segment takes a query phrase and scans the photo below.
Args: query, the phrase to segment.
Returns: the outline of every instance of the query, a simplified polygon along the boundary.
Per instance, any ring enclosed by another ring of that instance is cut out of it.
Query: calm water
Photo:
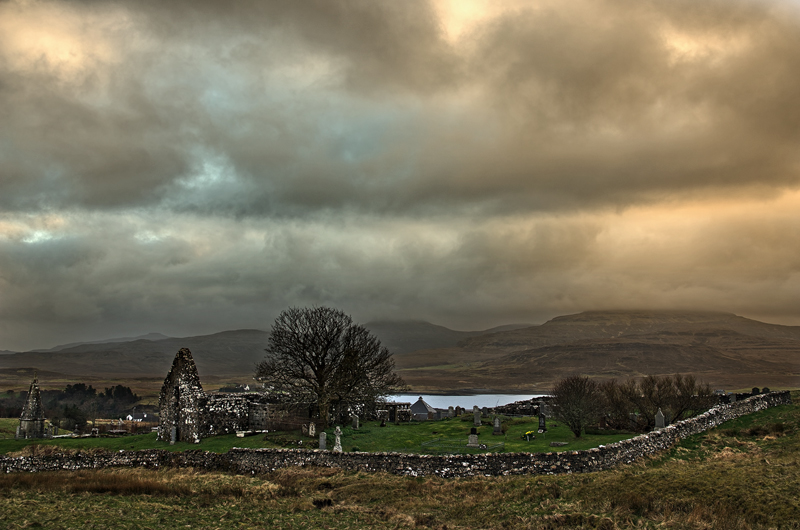
[[[522,395],[502,394],[453,395],[449,396],[418,394],[405,394],[390,396],[390,400],[398,402],[409,402],[413,404],[421,396],[431,407],[446,409],[450,406],[460,406],[464,408],[469,409],[476,405],[480,408],[497,406],[542,396],[543,394],[526,394]]]

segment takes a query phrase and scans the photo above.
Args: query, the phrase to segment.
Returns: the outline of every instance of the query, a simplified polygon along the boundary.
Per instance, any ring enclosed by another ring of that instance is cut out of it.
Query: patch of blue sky
[[[213,154],[201,149],[196,149],[194,171],[188,176],[178,180],[179,185],[187,191],[206,191],[210,189],[219,189],[230,186],[236,185],[240,182],[234,169],[225,156]]]
[[[373,158],[388,150],[392,150],[399,136],[403,136],[403,131],[410,131],[416,127],[416,113],[406,108],[390,108],[380,105],[348,105],[335,106],[317,119],[319,134],[326,139],[332,155],[346,162],[358,162]]]
[[[32,244],[42,243],[50,241],[57,238],[57,236],[51,232],[46,230],[34,230],[27,237],[22,238],[22,242]]]

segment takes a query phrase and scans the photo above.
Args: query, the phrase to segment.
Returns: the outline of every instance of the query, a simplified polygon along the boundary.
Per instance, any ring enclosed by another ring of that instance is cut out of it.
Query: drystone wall
[[[338,453],[316,450],[270,449],[234,449],[224,454],[195,451],[178,453],[161,450],[123,451],[116,453],[84,453],[31,457],[0,457],[0,472],[28,472],[113,467],[142,467],[155,469],[166,467],[189,467],[243,474],[259,474],[290,466],[317,466],[414,476],[436,475],[443,477],[488,476],[527,474],[552,474],[577,473],[597,471],[632,462],[645,456],[655,454],[669,448],[683,438],[712,428],[726,421],[774,406],[791,404],[790,392],[774,392],[751,397],[745,400],[718,406],[700,415],[634,438],[584,451],[569,451],[554,453],[498,453],[474,455],[451,455],[441,456],[394,453]]]

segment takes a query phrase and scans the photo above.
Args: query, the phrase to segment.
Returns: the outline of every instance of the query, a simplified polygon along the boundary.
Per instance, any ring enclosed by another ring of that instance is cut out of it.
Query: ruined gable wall
[[[165,380],[160,393],[159,400],[160,419],[158,433],[158,439],[162,441],[180,441],[192,443],[200,443],[202,419],[200,415],[200,411],[206,399],[205,393],[202,388],[194,361],[189,349],[183,347],[176,355],[172,367]]]
[[[31,383],[20,418],[20,422],[18,430],[18,437],[24,439],[45,438],[45,423],[44,412],[38,383],[38,379],[35,377]]]

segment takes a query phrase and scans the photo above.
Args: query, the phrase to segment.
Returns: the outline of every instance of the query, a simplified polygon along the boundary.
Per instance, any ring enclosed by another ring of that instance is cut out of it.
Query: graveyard
[[[477,430],[479,444],[488,448],[467,447],[469,434],[474,424],[474,416],[470,413],[461,417],[430,421],[415,421],[396,424],[388,422],[384,428],[379,421],[364,422],[355,430],[352,425],[342,426],[342,451],[397,452],[427,454],[488,452],[493,445],[492,452],[547,452],[583,450],[632,437],[637,433],[610,431],[604,435],[595,430],[578,439],[563,425],[556,421],[548,421],[545,433],[539,433],[539,417],[510,417],[498,416],[501,422],[501,434],[494,435],[493,417],[485,416]],[[239,437],[233,433],[205,438],[198,444],[179,442],[172,444],[157,440],[155,433],[109,437],[87,437],[21,440],[14,440],[14,430],[20,421],[14,418],[0,418],[0,454],[12,453],[34,444],[84,450],[100,448],[112,450],[166,449],[171,451],[200,450],[222,453],[234,447],[251,448],[294,448],[315,449],[319,448],[319,437],[304,436],[301,430],[268,432]],[[329,449],[334,448],[334,426],[325,431]],[[527,432],[535,433],[525,438]]]

